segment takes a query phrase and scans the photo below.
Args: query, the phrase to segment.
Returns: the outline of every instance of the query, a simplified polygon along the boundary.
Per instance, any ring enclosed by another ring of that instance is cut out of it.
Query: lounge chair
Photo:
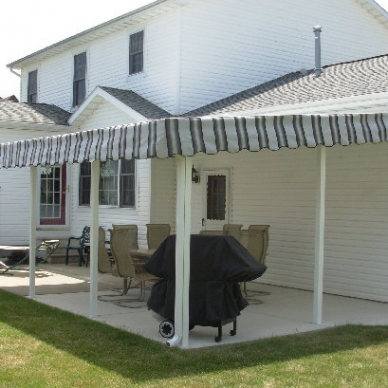
[[[35,255],[36,257],[36,263],[39,264],[45,263],[49,261],[52,255],[58,247],[60,243],[59,240],[44,240],[37,246]],[[13,264],[9,265],[1,261],[0,262],[0,274],[4,274],[10,270],[14,270],[19,268],[22,264],[27,264],[29,260],[29,250],[20,260]]]

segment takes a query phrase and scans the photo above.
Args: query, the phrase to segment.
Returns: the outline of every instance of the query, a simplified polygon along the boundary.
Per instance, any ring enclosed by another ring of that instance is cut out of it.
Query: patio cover
[[[80,163],[84,161],[129,159],[166,158],[178,155],[188,157],[198,153],[215,154],[221,151],[235,153],[244,149],[254,152],[263,149],[278,150],[283,147],[292,148],[303,146],[309,147],[371,143],[387,142],[388,114],[348,114],[346,115],[301,115],[246,117],[169,118],[147,122],[103,128],[61,135],[4,143],[0,143],[0,168],[4,168],[73,163]]]
[[[100,162],[109,159],[140,159],[177,157],[177,163],[176,270],[175,326],[175,337],[167,342],[172,346],[188,347],[189,317],[190,243],[191,185],[191,157],[200,152],[212,155],[222,151],[236,153],[242,150],[257,152],[263,149],[278,150],[283,147],[295,149],[299,147],[318,147],[318,180],[316,214],[314,293],[314,322],[320,324],[322,314],[325,183],[325,146],[387,142],[388,114],[347,114],[345,115],[298,115],[278,116],[169,118],[147,122],[103,128],[55,136],[4,143],[0,143],[0,168],[31,167],[30,178],[31,190],[30,257],[34,258],[35,250],[36,224],[36,166],[70,163],[92,162],[91,203],[92,218],[91,227],[91,273],[90,296],[90,316],[95,317],[97,298],[98,187]],[[30,297],[34,297],[35,276],[34,259],[30,269]]]

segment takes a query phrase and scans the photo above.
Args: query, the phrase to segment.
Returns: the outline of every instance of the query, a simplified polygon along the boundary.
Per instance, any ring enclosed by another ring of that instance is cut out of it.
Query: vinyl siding
[[[111,228],[113,223],[124,224],[134,223],[138,225],[139,241],[139,245],[144,248],[146,247],[146,232],[145,225],[150,221],[150,206],[151,160],[138,160],[136,163],[136,204],[135,208],[124,208],[100,206],[99,211],[99,225],[103,227],[106,231]],[[75,164],[71,166],[71,183],[71,233],[79,236],[84,226],[90,224],[91,216],[91,209],[87,206],[79,206],[79,201],[78,197],[79,189],[79,164]],[[132,121],[130,117],[108,103],[102,102],[98,107],[79,128],[81,130],[118,124],[128,123]]]
[[[176,161],[172,158],[170,159],[152,159],[152,180],[151,200],[150,204],[151,208],[151,217],[150,222],[155,223],[169,223],[171,226],[171,233],[175,233],[176,201]]]
[[[29,243],[29,221],[30,205],[29,203],[30,193],[28,189],[29,185],[29,169],[11,169],[7,170],[1,170],[0,187],[0,221],[1,225],[0,232],[0,245],[24,245]]]
[[[149,208],[150,194],[150,160],[142,160],[136,162],[136,185],[137,189],[136,198],[136,208],[125,208],[100,206],[99,211],[99,225],[103,227],[106,231],[112,227],[112,224],[129,224],[133,223],[138,225],[139,239],[139,246],[145,248],[146,246],[146,231],[145,226],[150,220]],[[90,225],[91,217],[91,210],[89,206],[79,206],[78,196],[79,184],[79,164],[72,165],[72,186],[71,209],[71,234],[75,235],[79,235],[85,225]]]
[[[246,0],[243,5],[237,0],[194,0],[176,10],[170,11],[145,23],[113,33],[76,48],[64,54],[59,54],[22,70],[22,100],[27,98],[27,74],[38,67],[39,101],[55,104],[67,110],[71,109],[72,93],[73,56],[83,51],[88,52],[87,83],[87,92],[90,93],[99,85],[133,90],[173,114],[180,114],[240,91],[303,68],[314,68],[314,42],[313,25],[322,25],[322,65],[386,54],[388,31],[358,4],[350,0],[332,0],[313,2],[306,0],[283,0],[275,2],[270,0]],[[143,73],[128,77],[128,42],[130,33],[145,29],[145,68]],[[287,18],[278,16],[287,8]]]
[[[269,284],[313,290],[315,242],[315,214],[317,171],[317,151],[313,149],[283,150],[277,152],[263,151],[258,153],[220,154],[216,156],[196,156],[193,160],[198,171],[213,168],[229,168],[231,172],[231,213],[230,222],[243,224],[245,229],[251,224],[270,224],[270,240],[267,259],[268,270],[260,281]],[[386,144],[327,148],[327,175],[324,292],[388,302],[388,287],[386,281],[388,273],[388,171],[386,164],[388,149]],[[193,234],[201,230],[203,182],[193,186],[192,227]]]
[[[283,0],[275,2],[270,0],[259,1],[247,0],[243,5],[237,0],[197,0],[182,9],[183,14],[182,47],[181,112],[185,112],[299,69],[310,69],[315,67],[314,40],[313,25],[322,25],[322,65],[373,56],[386,53],[388,35],[387,30],[357,4],[351,0],[336,1]],[[281,17],[286,9],[287,17]]]
[[[14,168],[10,169],[0,169],[0,245],[29,245],[30,201],[30,168]],[[14,141],[26,138],[32,138],[42,136],[42,132],[30,130],[0,129],[0,137],[2,142]]]
[[[72,110],[73,60],[75,54],[87,51],[87,94],[91,93],[98,86],[106,86],[133,90],[145,98],[167,110],[172,110],[176,103],[176,68],[177,64],[176,57],[177,53],[176,46],[177,35],[176,12],[171,12],[146,24],[112,34],[76,48],[68,52],[57,55],[22,70],[22,100],[26,101],[27,93],[28,72],[38,67],[39,101],[56,105],[68,111]],[[128,76],[128,53],[129,35],[141,29],[145,29],[145,67],[144,72],[132,76]]]
[[[86,119],[79,124],[74,130],[83,130],[94,129],[111,126],[131,123],[135,121],[134,119],[108,102],[99,97],[91,109],[86,115],[85,113]],[[81,118],[83,117],[81,114]]]

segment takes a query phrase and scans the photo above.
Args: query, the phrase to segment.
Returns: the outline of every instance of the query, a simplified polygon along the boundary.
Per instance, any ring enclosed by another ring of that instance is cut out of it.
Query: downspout
[[[321,35],[322,27],[318,25],[313,27],[313,29],[315,36],[315,76],[318,77],[322,74],[321,57]]]

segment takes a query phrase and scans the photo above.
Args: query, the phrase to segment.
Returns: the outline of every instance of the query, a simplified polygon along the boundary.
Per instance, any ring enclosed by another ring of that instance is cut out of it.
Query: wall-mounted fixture
[[[195,183],[199,183],[200,179],[198,171],[196,170],[194,166],[192,168],[192,182]]]

